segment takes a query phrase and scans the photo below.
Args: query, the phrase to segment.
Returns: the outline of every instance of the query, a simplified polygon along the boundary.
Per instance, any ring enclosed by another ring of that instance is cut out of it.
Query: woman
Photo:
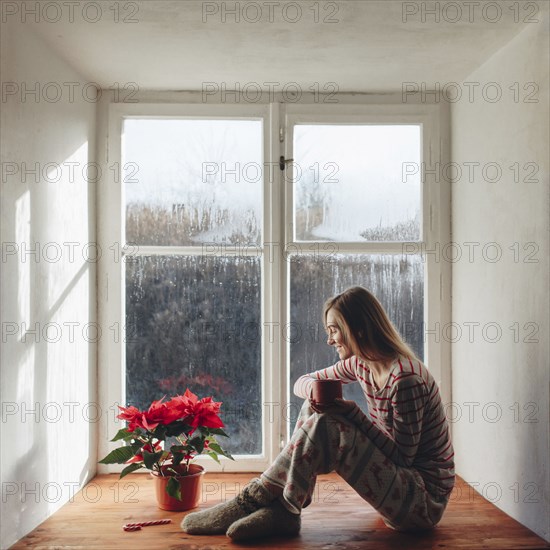
[[[334,346],[340,358],[336,365],[299,377],[294,387],[295,394],[305,399],[292,439],[262,476],[251,481],[236,498],[205,511],[187,515],[182,522],[183,530],[191,534],[226,534],[234,540],[280,535],[295,535],[300,531],[300,510],[311,502],[317,474],[335,471],[349,483],[357,493],[381,514],[386,525],[397,530],[431,529],[441,519],[454,484],[454,453],[438,387],[431,374],[402,340],[378,300],[363,287],[353,287],[327,301],[324,308],[324,319],[329,345]],[[323,406],[311,400],[313,379],[339,379],[344,383],[359,382],[369,405],[369,417],[365,416],[355,402],[338,399],[333,405]]]

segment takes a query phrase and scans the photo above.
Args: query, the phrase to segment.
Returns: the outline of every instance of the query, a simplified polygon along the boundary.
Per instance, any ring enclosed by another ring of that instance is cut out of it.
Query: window
[[[422,331],[406,329],[423,325],[424,299],[424,271],[418,255],[404,257],[391,246],[385,250],[385,243],[419,242],[421,235],[421,197],[420,174],[405,179],[402,175],[405,164],[420,166],[421,148],[421,128],[419,124],[405,125],[371,124],[357,116],[353,123],[343,124],[334,116],[321,123],[302,122],[289,116],[288,127],[293,134],[292,155],[295,161],[291,166],[294,194],[292,198],[293,240],[295,250],[306,252],[293,254],[290,263],[290,313],[292,324],[295,328],[290,347],[290,389],[296,379],[303,374],[332,364],[338,360],[333,350],[323,344],[325,336],[320,314],[325,299],[355,285],[365,286],[377,296],[400,331],[408,340],[419,357],[423,356]],[[344,386],[345,395],[366,407],[366,402],[358,385]],[[295,414],[299,409],[300,400],[290,393],[289,397]],[[346,253],[338,253],[341,246],[347,249]],[[378,243],[373,254],[371,243]]]
[[[260,346],[261,280],[260,251],[262,216],[262,120],[159,119],[126,118],[124,122],[123,163],[129,171],[139,167],[138,177],[125,178],[126,245],[136,245],[136,251],[126,266],[125,318],[132,336],[126,343],[126,402],[143,409],[154,400],[184,392],[186,388],[201,396],[212,395],[223,401],[224,420],[232,438],[225,445],[231,453],[257,455],[262,453],[261,422],[261,355]],[[253,256],[227,255],[227,247],[252,248]],[[244,178],[243,171],[254,177]]]
[[[294,238],[299,241],[324,241],[355,242],[386,241],[395,242],[420,240],[420,213],[421,201],[420,174],[403,179],[403,166],[407,163],[420,166],[421,130],[419,125],[356,124],[303,124],[294,126],[294,155],[296,162],[294,208]]]
[[[187,389],[223,401],[223,417],[231,437],[226,446],[240,460],[221,462],[224,470],[261,470],[269,464],[289,436],[300,402],[291,394],[294,381],[303,373],[333,364],[338,357],[327,345],[321,316],[323,300],[357,283],[373,290],[413,349],[424,358],[438,379],[446,373],[440,364],[445,352],[440,341],[425,342],[424,327],[429,319],[442,319],[441,268],[422,253],[446,232],[435,212],[443,193],[422,183],[420,165],[439,156],[436,112],[428,106],[332,105],[328,113],[313,105],[111,105],[109,155],[121,171],[111,170],[112,180],[101,195],[103,245],[120,250],[120,262],[104,261],[101,265],[108,288],[101,306],[101,319],[111,327],[123,327],[120,337],[100,343],[100,390],[106,408],[122,402],[144,407],[153,400]],[[113,416],[100,432],[100,452],[108,452],[108,439],[119,426]],[[348,387],[345,395],[364,404],[357,388]]]

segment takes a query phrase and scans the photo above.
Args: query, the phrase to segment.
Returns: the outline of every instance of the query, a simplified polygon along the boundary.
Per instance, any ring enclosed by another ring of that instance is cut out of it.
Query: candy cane
[[[141,530],[142,527],[167,524],[171,523],[172,519],[161,519],[159,520],[155,520],[143,522],[131,523],[126,524],[122,527],[124,531],[134,531]]]

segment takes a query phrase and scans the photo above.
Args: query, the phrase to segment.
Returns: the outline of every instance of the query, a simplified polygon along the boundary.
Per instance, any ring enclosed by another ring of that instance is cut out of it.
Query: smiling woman
[[[339,326],[338,319],[330,309],[326,316],[326,329],[328,336],[328,345],[334,346],[340,358],[340,359],[344,359],[350,356],[350,352],[345,343],[345,339]]]
[[[335,365],[300,377],[294,387],[295,395],[305,399],[292,438],[267,470],[257,479],[252,480],[235,499],[207,510],[187,515],[182,523],[183,530],[191,534],[226,534],[235,541],[278,535],[298,535],[301,509],[311,504],[317,475],[335,471],[352,486],[359,495],[379,512],[390,528],[406,531],[431,529],[440,521],[454,485],[454,454],[449,431],[437,385],[431,374],[402,340],[380,303],[364,287],[353,287],[326,301],[324,312],[329,344],[337,349],[340,359]],[[315,380],[339,380],[346,384],[358,382],[369,404],[369,416],[364,415],[356,403],[338,398],[328,405],[314,400],[312,388]]]
[[[293,284],[291,291],[291,317],[293,325],[296,329],[290,340],[290,380],[293,385],[301,375],[334,362],[333,348],[322,345],[325,320],[319,318],[319,312],[323,310],[323,297],[332,293],[337,289],[359,284],[369,288],[378,298],[393,323],[418,358],[423,360],[425,347],[424,336],[420,328],[424,326],[424,267],[419,257],[409,256],[405,258],[391,255],[339,254],[330,257],[317,259],[297,256],[292,258],[290,267]],[[368,407],[363,393],[357,385],[344,385],[344,396],[357,402],[366,413]],[[300,399],[292,394],[291,423],[293,427],[301,406]]]

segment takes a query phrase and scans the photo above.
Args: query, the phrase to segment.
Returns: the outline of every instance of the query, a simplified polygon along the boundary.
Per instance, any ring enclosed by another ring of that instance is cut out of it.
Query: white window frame
[[[264,163],[278,163],[281,155],[292,159],[292,123],[420,124],[422,128],[422,160],[428,167],[443,162],[446,153],[440,129],[442,117],[439,105],[415,104],[365,104],[364,100],[345,97],[336,105],[267,103],[230,105],[218,104],[141,102],[133,104],[113,103],[104,106],[103,120],[106,157],[101,168],[105,178],[98,188],[98,242],[104,253],[98,263],[98,313],[103,332],[98,351],[99,404],[107,413],[99,426],[98,457],[102,457],[118,445],[109,441],[123,423],[115,418],[118,405],[125,402],[124,367],[125,363],[125,347],[122,337],[117,340],[111,327],[124,325],[124,210],[123,186],[120,182],[121,142],[124,117],[137,118],[263,119]],[[279,170],[264,170],[263,199],[261,302],[262,336],[262,415],[263,451],[261,455],[237,455],[234,462],[223,458],[220,466],[206,456],[197,459],[210,471],[262,471],[271,463],[289,436],[288,415],[278,413],[288,406],[291,389],[288,382],[290,347],[276,327],[284,327],[290,320],[289,264],[280,252],[290,245],[299,245],[304,251],[315,242],[304,243],[293,239],[292,186]],[[443,184],[427,184],[423,182],[422,199],[423,221],[421,246],[430,251],[438,243],[450,242],[450,188]],[[424,319],[429,328],[437,320],[442,326],[450,320],[450,265],[437,261],[435,254],[427,254],[425,258]],[[425,361],[439,385],[445,403],[450,402],[450,344],[439,337],[439,341],[425,340]],[[403,243],[338,243],[339,253],[401,253]],[[138,253],[191,254],[193,247],[140,247]],[[120,472],[122,465],[99,465],[99,473]],[[276,176],[270,182],[269,174]]]
[[[101,198],[102,228],[100,244],[103,250],[121,251],[119,261],[103,261],[99,266],[107,286],[101,298],[101,310],[102,327],[124,326],[125,279],[124,265],[124,224],[125,216],[124,187],[118,180],[118,169],[106,171],[108,179]],[[262,106],[141,104],[114,104],[109,106],[108,158],[112,160],[108,165],[119,167],[121,163],[123,122],[125,118],[172,118],[219,119],[259,119],[263,120],[264,162],[273,156],[270,147],[272,130],[270,126],[270,106]],[[103,407],[116,412],[116,405],[125,402],[125,347],[123,339],[109,338],[101,344],[100,359],[109,363],[101,365],[99,389]],[[197,462],[202,463],[211,471],[250,471],[266,469],[272,456],[267,451],[273,447],[280,431],[277,417],[274,422],[268,422],[268,415],[262,414],[263,452],[259,455],[234,455],[237,460],[233,462],[221,456],[221,466],[205,456],[198,457]],[[273,402],[280,391],[277,383],[267,383],[274,379],[272,358],[277,354],[271,349],[276,344],[263,338],[261,347],[262,359],[262,389],[261,404]],[[281,301],[276,294],[277,285],[273,283],[262,255],[261,302],[261,320],[273,318],[272,307]],[[103,456],[118,445],[108,441],[123,424],[112,413],[100,428],[99,455]],[[132,250],[133,255],[164,254],[201,255],[201,247],[175,246],[139,246],[138,250]],[[270,240],[272,187],[264,177],[263,195],[263,223],[262,232],[264,240]],[[122,469],[121,465],[100,466],[100,471],[118,472]],[[243,248],[240,254],[257,256],[259,247]]]

